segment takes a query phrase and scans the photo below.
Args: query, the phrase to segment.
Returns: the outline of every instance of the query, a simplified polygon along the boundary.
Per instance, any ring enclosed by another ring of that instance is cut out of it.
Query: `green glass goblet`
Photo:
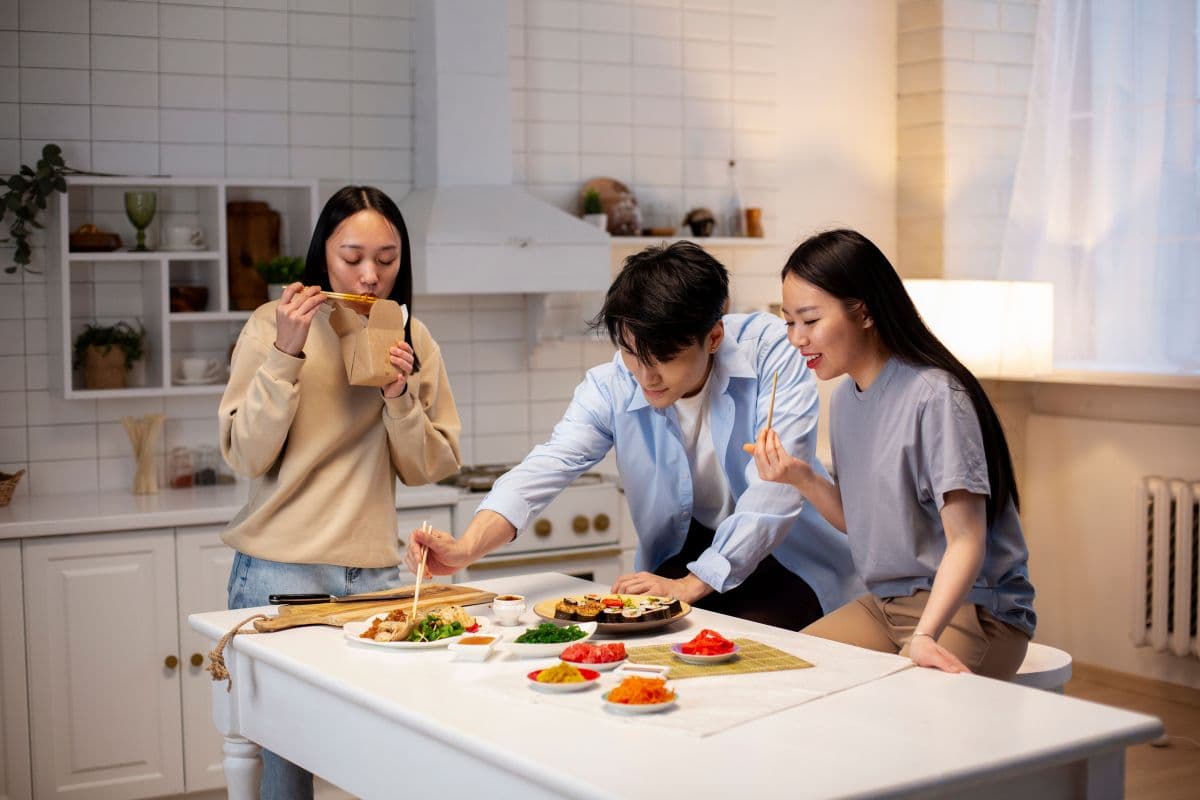
[[[156,193],[148,191],[132,191],[124,193],[125,210],[128,218],[137,230],[137,243],[133,250],[138,251],[147,251],[148,249],[145,244],[145,228],[149,226],[155,214],[156,208]]]

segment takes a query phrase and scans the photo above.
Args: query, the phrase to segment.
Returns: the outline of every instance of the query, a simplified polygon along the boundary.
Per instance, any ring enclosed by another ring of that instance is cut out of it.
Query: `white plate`
[[[679,693],[675,690],[675,697],[667,702],[652,704],[628,704],[616,703],[608,701],[609,692],[604,693],[601,698],[605,708],[613,713],[635,715],[654,713],[666,710],[676,705]]]
[[[544,670],[535,670],[527,674],[527,680],[530,687],[535,690],[547,693],[564,693],[584,690],[596,684],[600,676],[598,671],[582,667],[581,671],[584,676],[584,680],[580,682],[562,683],[540,683],[536,680],[537,675]]]
[[[173,382],[178,385],[210,385],[219,383],[226,379],[219,374],[214,376],[197,379],[189,379],[181,376],[174,378]]]
[[[675,657],[686,663],[700,665],[720,663],[731,659],[736,656],[740,648],[735,643],[732,650],[727,653],[707,655],[708,654],[689,654],[683,653],[681,649],[682,645],[678,643],[671,645],[670,649]]]
[[[394,649],[414,650],[443,648],[459,640],[464,636],[483,632],[485,628],[484,621],[480,617],[475,618],[480,627],[475,631],[429,642],[411,642],[405,641],[383,642],[361,638],[361,634],[367,630],[376,617],[383,617],[387,614],[379,614],[365,620],[345,623],[343,627],[344,636],[350,641],[362,645]]]
[[[546,657],[556,657],[569,645],[588,640],[596,632],[597,622],[565,624],[577,624],[579,628],[585,632],[585,636],[568,642],[554,643],[519,643],[507,638],[496,646],[498,650],[511,653],[516,656],[525,658]],[[524,633],[526,629],[511,633],[514,639]]]

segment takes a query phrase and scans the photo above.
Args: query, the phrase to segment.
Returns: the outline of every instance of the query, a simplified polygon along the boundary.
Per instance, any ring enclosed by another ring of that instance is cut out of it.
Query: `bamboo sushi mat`
[[[653,645],[627,648],[628,663],[665,665],[670,667],[669,679],[674,679],[803,669],[814,667],[812,663],[773,647],[748,639],[740,638],[734,640],[740,651],[730,660],[713,664],[698,665],[683,662],[672,653],[669,644]]]

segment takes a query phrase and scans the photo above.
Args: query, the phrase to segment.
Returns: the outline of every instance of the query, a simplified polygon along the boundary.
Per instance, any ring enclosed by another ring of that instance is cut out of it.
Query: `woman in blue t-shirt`
[[[790,340],[820,380],[851,376],[835,389],[830,407],[830,430],[835,482],[786,452],[774,430],[764,430],[757,439],[754,458],[761,478],[796,486],[832,525],[847,533],[856,569],[870,591],[806,628],[806,633],[882,651],[906,654],[918,665],[1008,679],[1017,673],[1034,630],[1033,588],[1028,579],[1028,553],[1017,514],[1018,497],[1010,455],[1000,423],[979,382],[925,326],[890,262],[874,244],[855,231],[834,230],[811,237],[794,251],[783,270],[782,307]]]

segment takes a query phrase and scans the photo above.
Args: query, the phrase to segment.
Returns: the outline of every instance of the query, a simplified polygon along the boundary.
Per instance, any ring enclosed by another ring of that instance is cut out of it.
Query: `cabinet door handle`
[[[595,516],[593,520],[593,525],[596,530],[602,532],[607,531],[610,526],[610,519],[608,515],[603,513],[600,513]]]
[[[588,518],[584,515],[576,515],[572,520],[572,529],[577,534],[581,534],[585,533],[589,530],[590,524]]]
[[[534,534],[540,537],[545,537],[550,535],[552,531],[552,524],[548,519],[540,518],[534,523]]]
[[[164,666],[170,670],[174,670],[178,665],[179,661],[176,655],[168,655],[164,660]]]
[[[196,667],[200,667],[203,663],[203,658],[202,654],[198,653],[193,653],[190,658],[190,662],[192,666]]]

